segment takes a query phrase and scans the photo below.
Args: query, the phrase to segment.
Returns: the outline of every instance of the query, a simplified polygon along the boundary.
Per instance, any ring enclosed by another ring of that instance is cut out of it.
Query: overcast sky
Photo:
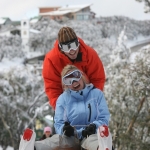
[[[135,1],[137,0],[0,0],[0,17],[9,17],[13,20],[20,20],[25,17],[30,17],[37,16],[38,14],[38,7],[49,6],[59,6],[72,5],[87,4],[92,3],[91,10],[97,14],[97,16],[109,16],[120,15],[125,16],[136,19],[141,20],[146,20],[146,19],[150,20],[150,14],[145,14],[144,11],[144,3],[139,3]]]

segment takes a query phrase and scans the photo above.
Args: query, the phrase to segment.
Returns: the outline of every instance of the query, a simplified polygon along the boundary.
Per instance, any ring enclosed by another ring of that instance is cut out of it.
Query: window
[[[25,27],[27,23],[25,22],[23,22],[23,24]]]
[[[77,20],[88,20],[89,19],[89,15],[77,15]]]
[[[27,34],[25,30],[23,33],[25,36]]]
[[[77,15],[77,20],[83,20],[83,15]]]
[[[87,15],[85,15],[83,16],[84,20],[88,20],[89,18],[89,16]]]

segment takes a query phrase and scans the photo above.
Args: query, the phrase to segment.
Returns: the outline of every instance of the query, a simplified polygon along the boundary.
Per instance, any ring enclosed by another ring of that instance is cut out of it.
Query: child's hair
[[[63,69],[61,73],[61,80],[69,71],[78,70],[82,73],[82,77],[80,78],[82,78],[84,83],[87,84],[88,84],[88,82],[87,78],[84,73],[75,66],[73,65],[66,65]],[[62,82],[63,89],[66,90],[69,88]]]

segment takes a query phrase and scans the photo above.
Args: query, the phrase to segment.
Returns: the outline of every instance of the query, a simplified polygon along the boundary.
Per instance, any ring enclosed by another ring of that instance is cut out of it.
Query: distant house
[[[0,18],[0,26],[4,26],[8,25],[17,26],[21,25],[20,22],[21,21],[13,21],[9,18]]]
[[[95,18],[95,13],[93,12],[91,12],[90,6],[93,4],[87,4],[85,5],[78,5],[70,6],[68,5],[64,7],[56,8],[56,10],[54,11],[44,12],[44,11],[39,13],[40,16],[46,17],[50,17],[51,19],[58,20],[62,20],[62,21],[67,18],[67,19],[76,20],[89,20],[93,18]],[[48,11],[48,8],[47,9]]]
[[[0,18],[0,28],[1,30],[2,26],[6,25],[10,25],[12,22],[9,18]]]
[[[7,25],[11,24],[12,21],[8,18],[0,18],[0,25]]]

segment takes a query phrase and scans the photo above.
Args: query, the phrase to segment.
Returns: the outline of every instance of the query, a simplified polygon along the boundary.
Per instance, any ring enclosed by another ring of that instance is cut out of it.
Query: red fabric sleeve
[[[52,64],[51,60],[46,57],[45,57],[43,65],[42,76],[43,74],[44,83],[45,91],[48,97],[50,105],[54,108],[52,109],[55,109],[57,99],[60,95],[61,93],[62,95],[63,89],[62,91],[61,78],[60,73],[56,70],[54,65]]]
[[[92,50],[89,51],[88,58],[88,68],[85,69],[87,70],[86,73],[91,83],[93,83],[96,88],[98,88],[103,91],[104,86],[105,82],[105,73],[103,65],[101,60],[98,55],[96,51],[90,47],[87,47]]]

